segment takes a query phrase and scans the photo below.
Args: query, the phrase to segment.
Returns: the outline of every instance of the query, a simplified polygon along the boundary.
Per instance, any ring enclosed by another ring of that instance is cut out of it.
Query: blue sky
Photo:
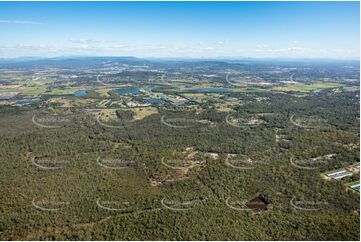
[[[33,56],[90,55],[104,55],[150,57],[227,57],[318,58],[359,58],[360,24],[359,2],[0,2],[0,57]]]

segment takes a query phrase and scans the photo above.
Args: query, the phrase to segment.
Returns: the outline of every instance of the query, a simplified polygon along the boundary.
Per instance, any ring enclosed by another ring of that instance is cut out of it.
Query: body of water
[[[8,95],[0,95],[0,100],[5,100],[10,99],[14,96]]]
[[[40,99],[39,98],[29,99],[25,98],[25,99],[20,100],[15,103],[17,104],[21,104],[19,105],[28,104],[35,101],[39,101]]]
[[[148,98],[144,99],[149,103],[154,104],[161,104],[165,103],[165,101],[161,99],[155,98]]]
[[[120,95],[129,94],[137,94],[141,93],[139,89],[137,88],[131,88],[127,89],[119,89],[115,90],[116,93]]]
[[[78,90],[74,92],[74,96],[79,97],[81,97],[87,95],[87,91],[85,90]]]

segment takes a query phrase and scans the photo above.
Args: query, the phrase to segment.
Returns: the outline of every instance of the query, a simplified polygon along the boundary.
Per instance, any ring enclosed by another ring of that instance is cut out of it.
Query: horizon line
[[[204,59],[213,60],[248,60],[246,59],[255,60],[339,60],[346,61],[344,60],[353,61],[360,61],[360,57],[268,57],[234,56],[228,56],[206,57],[201,57],[179,56],[170,57],[162,56],[144,56],[144,57],[128,55],[66,55],[46,56],[30,55],[25,56],[3,57],[0,56],[0,60],[24,59],[45,59],[68,58],[125,58],[148,59],[175,59],[173,60],[179,59],[200,60]]]

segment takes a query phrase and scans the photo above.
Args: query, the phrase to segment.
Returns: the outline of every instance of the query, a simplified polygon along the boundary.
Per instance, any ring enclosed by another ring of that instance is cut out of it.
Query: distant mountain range
[[[153,57],[145,58],[141,58],[129,56],[66,56],[52,57],[26,56],[28,57],[4,58],[0,58],[0,65],[5,65],[9,64],[14,65],[19,64],[27,66],[28,65],[46,65],[55,66],[60,65],[63,67],[68,65],[71,66],[88,66],[97,65],[103,62],[117,62],[125,64],[134,65],[157,64],[174,63],[190,63],[205,64],[210,63],[217,64],[239,64],[262,63],[288,64],[297,63],[297,64],[304,63],[313,63],[332,64],[334,63],[346,65],[359,65],[360,61],[358,60],[347,60],[325,59],[300,59],[292,58],[294,59],[274,58],[265,58],[261,59],[257,58],[244,58],[240,57],[239,59],[233,57],[211,58],[157,58]]]

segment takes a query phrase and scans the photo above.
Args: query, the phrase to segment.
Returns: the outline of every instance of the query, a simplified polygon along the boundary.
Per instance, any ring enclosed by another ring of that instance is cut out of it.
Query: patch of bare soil
[[[188,147],[182,152],[182,156],[184,156],[184,158],[181,163],[183,164],[179,165],[175,165],[167,164],[167,160],[162,160],[163,164],[166,168],[167,169],[165,174],[162,174],[158,173],[152,175],[149,180],[151,185],[154,186],[159,186],[163,184],[163,183],[170,182],[180,181],[189,178],[189,174],[194,168],[198,168],[202,166],[205,162],[204,160],[195,160],[195,156],[200,152],[195,149],[195,147]],[[186,164],[185,166],[184,164],[184,160]]]

